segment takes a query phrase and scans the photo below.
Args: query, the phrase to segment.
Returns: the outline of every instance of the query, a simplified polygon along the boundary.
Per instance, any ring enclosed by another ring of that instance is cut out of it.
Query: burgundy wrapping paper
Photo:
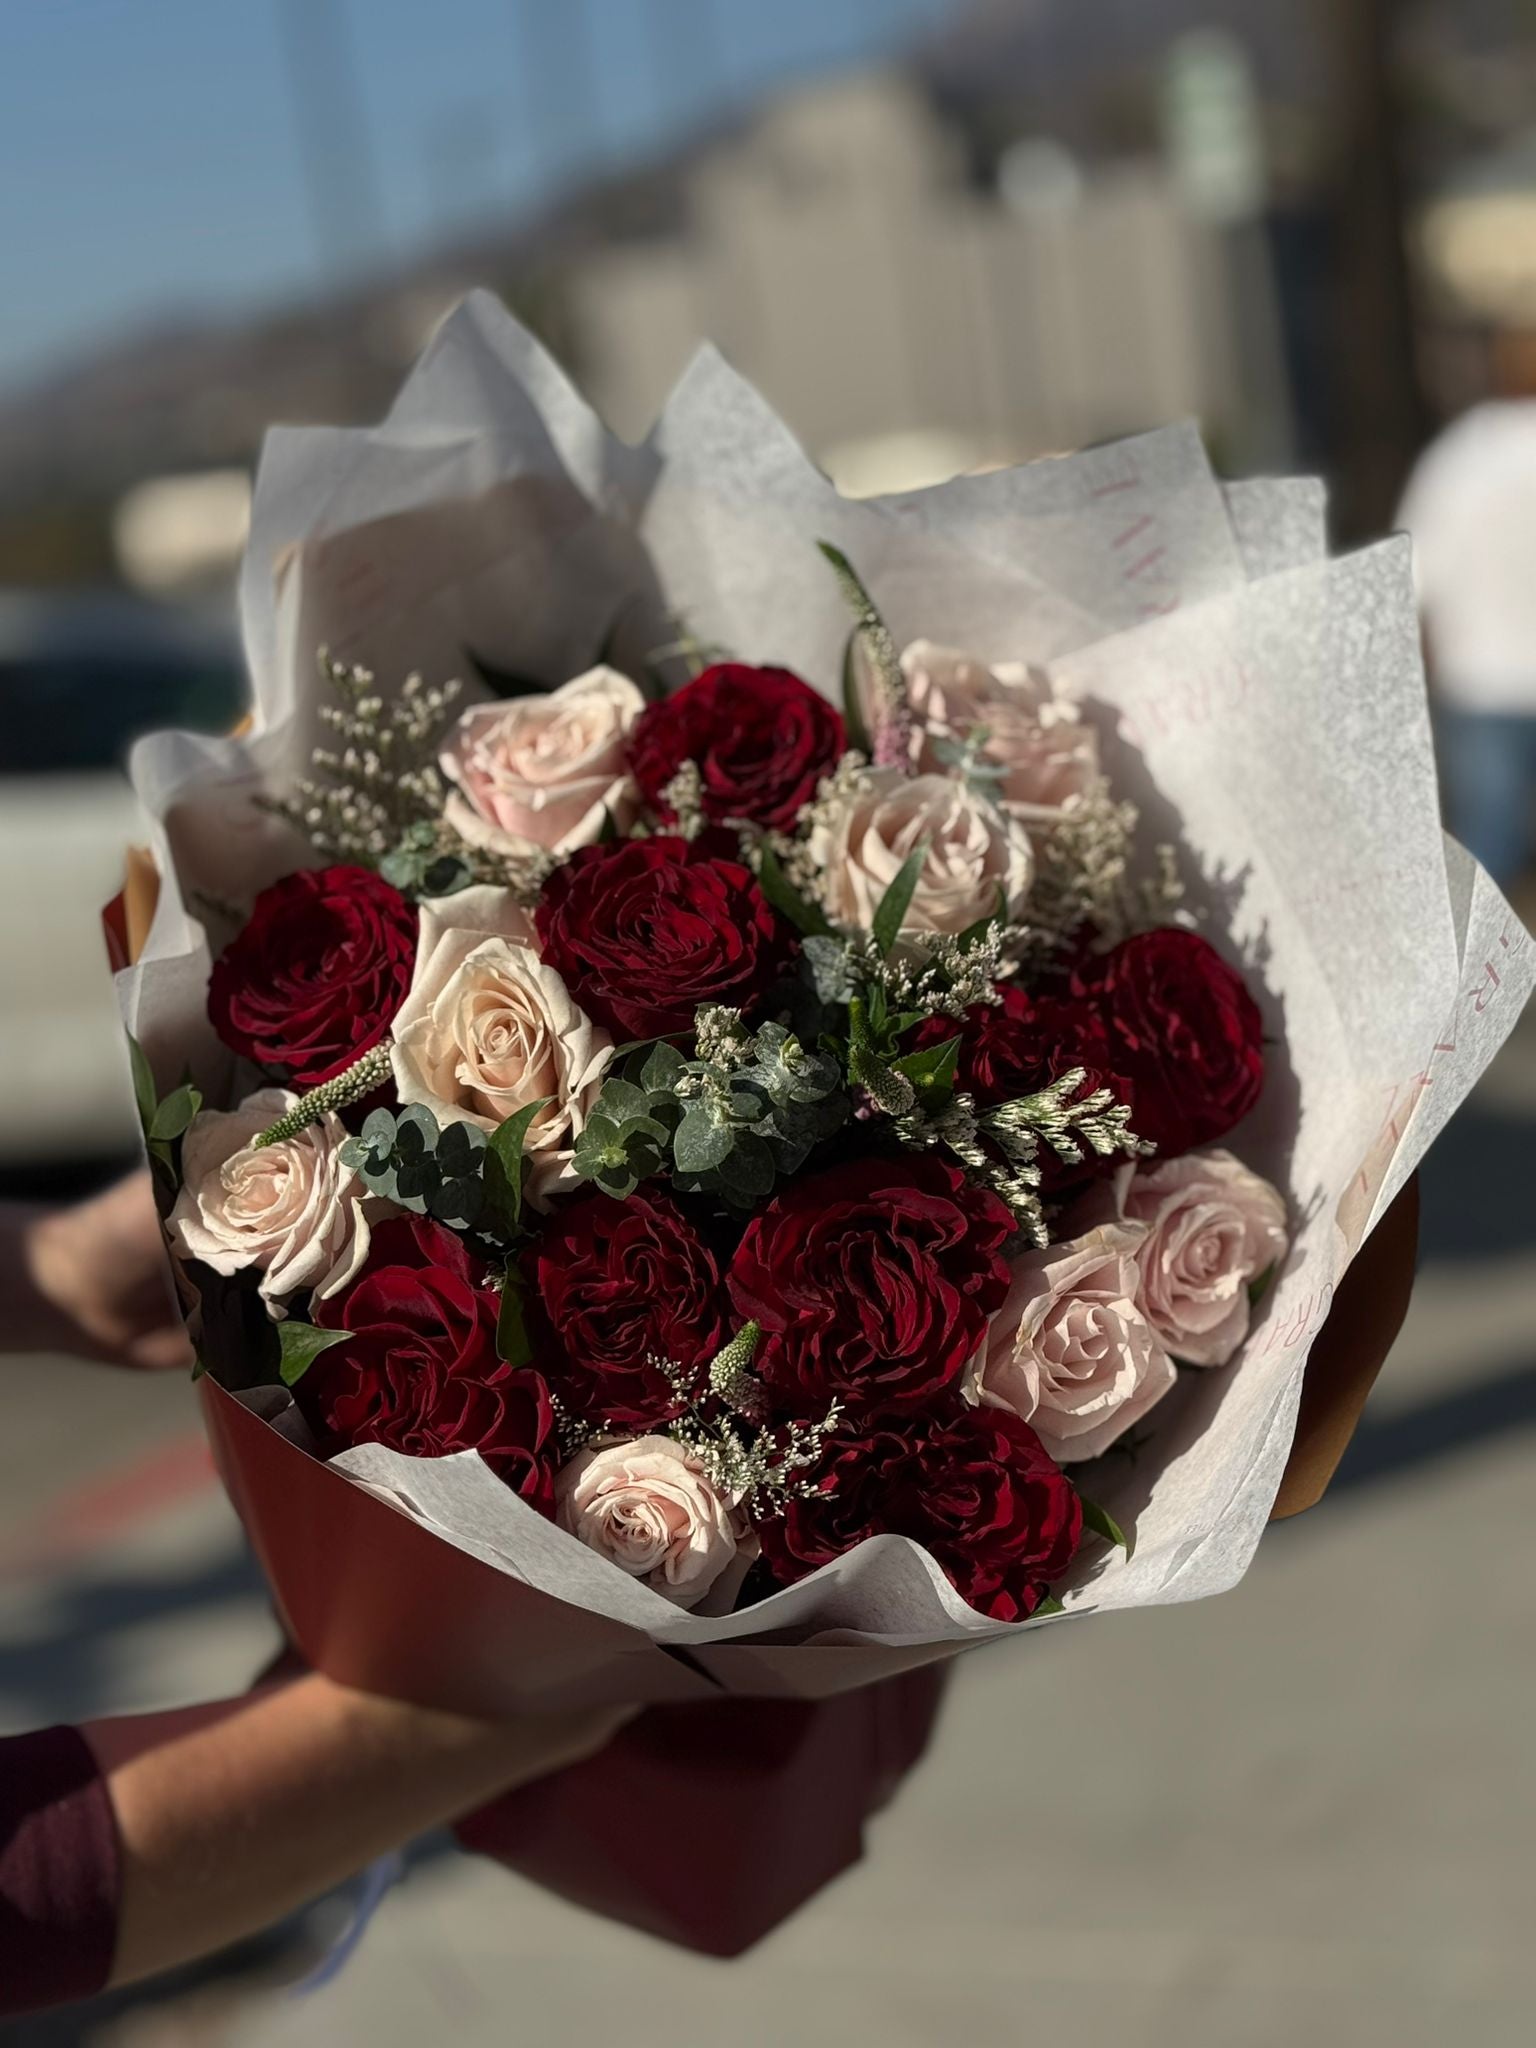
[[[345,1685],[423,1705],[490,1718],[589,1706],[718,1697],[718,1687],[698,1670],[656,1646],[636,1630],[558,1601],[462,1552],[284,1438],[206,1375],[198,1383],[216,1465],[262,1567],[289,1638],[309,1665]]]
[[[935,1666],[822,1702],[742,1699],[652,1708],[625,1727],[603,1753],[507,1796],[458,1824],[459,1840],[579,1906],[706,1954],[730,1958],[754,1944],[862,1856],[866,1823],[889,1799],[928,1745],[945,1683],[946,1670]]]

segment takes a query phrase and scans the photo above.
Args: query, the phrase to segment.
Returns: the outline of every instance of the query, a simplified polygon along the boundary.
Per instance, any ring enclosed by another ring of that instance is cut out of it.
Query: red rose
[[[317,1356],[295,1388],[296,1400],[329,1454],[360,1443],[378,1443],[409,1456],[436,1457],[473,1449],[493,1472],[541,1512],[552,1514],[556,1448],[553,1410],[547,1385],[536,1371],[512,1368],[496,1351],[498,1302],[485,1269],[453,1232],[427,1219],[400,1217],[374,1230],[369,1259],[359,1278],[339,1296],[314,1305],[317,1325],[354,1333]]]
[[[1017,983],[1005,983],[999,1003],[974,1005],[960,1022],[944,1016],[931,1016],[913,1033],[913,1049],[925,1049],[961,1036],[955,1079],[984,1108],[1032,1094],[1076,1068],[1085,1070],[1076,1099],[1106,1086],[1118,1102],[1130,1101],[1130,1085],[1114,1071],[1112,1045],[1103,1016],[1092,1003],[1032,994]],[[1124,1155],[1102,1157],[1085,1147],[1083,1163],[1073,1166],[1060,1159],[1048,1145],[1042,1145],[1039,1156],[1045,1193],[1057,1193],[1098,1173],[1113,1171]]]
[[[793,1182],[749,1225],[730,1267],[727,1284],[739,1318],[758,1320],[766,1334],[755,1367],[785,1412],[817,1413],[835,1397],[852,1411],[922,1405],[955,1380],[979,1343],[988,1318],[1001,1304],[1011,1279],[1001,1250],[1015,1228],[1009,1211],[999,1198],[932,1155],[860,1158]]]
[[[785,962],[789,945],[750,871],[734,860],[720,858],[680,837],[660,836],[584,847],[547,879],[535,914],[541,955],[560,975],[586,1013],[623,1039],[663,1036],[691,1028],[696,1005],[715,1002],[749,1010],[773,982]]]
[[[672,817],[663,793],[684,762],[695,761],[701,770],[703,811],[710,820],[748,819],[766,828],[788,830],[845,749],[844,720],[826,699],[788,670],[725,663],[708,668],[676,694],[645,709],[630,735],[630,764],[647,802],[669,823]]]
[[[1264,1078],[1261,1015],[1240,977],[1203,937],[1178,928],[1162,928],[1131,937],[1103,956],[1081,962],[1072,976],[1072,993],[1098,1008],[1109,1035],[1114,1067],[1129,1083],[1132,1128],[1166,1158],[1224,1136],[1258,1101]]]
[[[821,1491],[787,1503],[782,1515],[765,1521],[759,1531],[768,1568],[781,1583],[792,1583],[871,1537],[892,1533],[908,1537],[928,1551],[969,1606],[999,1621],[1015,1621],[1028,1617],[1071,1561],[1080,1541],[1082,1514],[1079,1497],[1029,1426],[1007,1411],[957,1404],[952,1411],[885,1415],[843,1422],[828,1442],[818,1474]]]
[[[385,1038],[411,983],[417,940],[417,915],[401,894],[371,869],[338,866],[292,874],[261,892],[245,928],[214,964],[209,986],[208,1015],[224,1044],[261,1066],[283,1070],[300,1087],[311,1087],[341,1072]]]
[[[582,1419],[644,1429],[676,1415],[683,1404],[664,1373],[647,1361],[654,1356],[686,1367],[704,1364],[728,1339],[724,1294],[715,1257],[671,1198],[643,1187],[621,1201],[596,1191],[561,1205],[530,1255],[530,1279],[560,1352],[547,1369],[564,1403]]]

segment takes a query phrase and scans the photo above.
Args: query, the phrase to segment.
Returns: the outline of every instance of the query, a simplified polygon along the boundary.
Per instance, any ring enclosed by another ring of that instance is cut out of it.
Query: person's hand
[[[192,1351],[178,1309],[147,1169],[141,1169],[88,1200],[65,1208],[11,1212],[6,1225],[16,1240],[5,1263],[8,1285],[6,1348],[56,1351],[140,1370],[186,1369],[192,1364]]]

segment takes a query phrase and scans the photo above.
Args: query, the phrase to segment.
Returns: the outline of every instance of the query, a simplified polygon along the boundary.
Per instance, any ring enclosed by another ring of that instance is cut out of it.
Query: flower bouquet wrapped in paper
[[[739,1946],[857,1852],[858,1826],[923,1743],[934,1668],[966,1646],[1072,1615],[1214,1594],[1242,1575],[1287,1473],[1310,1350],[1321,1335],[1337,1396],[1314,1404],[1291,1504],[1318,1490],[1402,1310],[1395,1280],[1329,1323],[1350,1264],[1519,1012],[1536,958],[1497,890],[1440,830],[1405,542],[1326,560],[1320,494],[1305,483],[1219,487],[1187,429],[883,501],[844,501],[718,357],[700,356],[643,448],[615,442],[521,329],[480,296],[447,321],[380,430],[275,432],[262,462],[242,595],[257,711],[244,738],[141,742],[134,779],[155,821],[159,895],[140,956],[118,976],[144,1117],[218,1458],[298,1649],[341,1680],[480,1713],[628,1700],[656,1704],[611,1754],[475,1823],[470,1837],[609,1910],[720,1949]],[[652,1801],[674,1847],[642,1881],[592,1848]],[[698,1896],[688,1801],[730,1825],[740,1869]]]

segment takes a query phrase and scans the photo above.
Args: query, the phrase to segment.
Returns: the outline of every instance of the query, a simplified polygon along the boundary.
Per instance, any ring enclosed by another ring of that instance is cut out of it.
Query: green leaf
[[[689,1108],[673,1137],[674,1158],[679,1171],[691,1174],[705,1173],[721,1165],[732,1151],[733,1135],[729,1125],[716,1121],[705,1108]]]
[[[671,1091],[675,1082],[684,1070],[686,1062],[677,1048],[665,1041],[659,1041],[651,1049],[641,1069],[640,1084],[648,1095]]]
[[[891,1062],[893,1070],[904,1074],[922,1088],[936,1087],[952,1089],[955,1078],[958,1056],[962,1041],[959,1035],[936,1046],[925,1048],[903,1056]]]
[[[426,1196],[427,1213],[437,1220],[457,1229],[469,1229],[477,1220],[483,1207],[485,1194],[483,1182],[477,1177],[465,1177],[439,1180]]]
[[[406,1156],[418,1156],[424,1151],[432,1149],[438,1140],[439,1126],[433,1113],[424,1103],[411,1103],[400,1110],[396,1119],[395,1144]]]
[[[515,1236],[521,1229],[524,1140],[531,1122],[552,1098],[543,1097],[525,1106],[503,1122],[489,1137],[482,1165],[482,1173],[488,1202],[497,1219],[508,1233]]]
[[[505,1270],[498,1314],[496,1337],[498,1355],[515,1368],[527,1367],[533,1359],[533,1347],[528,1333],[523,1291],[523,1277],[516,1261],[509,1261]]]
[[[757,878],[762,894],[773,908],[804,936],[831,936],[832,929],[821,908],[805,898],[788,878],[771,847],[763,845]]]
[[[882,956],[888,955],[896,942],[927,857],[928,849],[925,843],[915,849],[890,883],[874,915],[871,930],[876,945]]]
[[[616,818],[608,805],[604,803],[602,821],[596,844],[612,843],[620,838],[620,833]]]
[[[850,633],[845,649],[842,666],[842,684],[843,714],[848,747],[868,755],[872,752],[871,740],[865,723],[858,685],[857,657],[860,634],[856,627]]]
[[[132,1033],[126,1033],[135,1096],[140,1122],[147,1136],[158,1105],[158,1094],[151,1066],[142,1046]]]
[[[419,856],[405,849],[397,848],[384,856],[379,865],[379,875],[394,888],[407,893],[416,883],[421,873],[421,864]]]
[[[620,1078],[610,1077],[603,1084],[597,1101],[601,1113],[620,1124],[638,1117],[646,1116],[649,1109],[649,1095],[646,1089]]]
[[[486,1148],[486,1134],[477,1126],[464,1121],[451,1121],[443,1127],[435,1151],[436,1162],[443,1175],[450,1179],[478,1174],[481,1156]]]
[[[352,1333],[346,1330],[323,1330],[294,1319],[287,1319],[277,1326],[280,1350],[279,1371],[283,1383],[290,1388],[298,1383],[318,1355],[333,1345],[346,1340]]]
[[[744,1204],[766,1196],[773,1189],[775,1174],[773,1154],[765,1140],[749,1133],[736,1135],[735,1142],[719,1169],[719,1177],[731,1197]]]
[[[177,1088],[160,1103],[153,1113],[148,1126],[148,1136],[153,1140],[169,1142],[182,1136],[201,1107],[202,1099],[199,1089],[188,1083]]]
[[[423,897],[443,897],[455,894],[470,886],[474,879],[473,871],[464,860],[448,853],[431,860],[420,872],[418,892]]]
[[[408,1206],[424,1205],[428,1197],[439,1184],[441,1176],[435,1162],[429,1157],[403,1158],[395,1170],[396,1199]]]
[[[1061,1614],[1065,1612],[1062,1601],[1054,1596],[1047,1596],[1038,1603],[1033,1612],[1031,1619]]]
[[[1134,1538],[1128,1538],[1113,1517],[1101,1506],[1079,1492],[1084,1526],[1110,1543],[1123,1549],[1128,1560],[1134,1552]]]

